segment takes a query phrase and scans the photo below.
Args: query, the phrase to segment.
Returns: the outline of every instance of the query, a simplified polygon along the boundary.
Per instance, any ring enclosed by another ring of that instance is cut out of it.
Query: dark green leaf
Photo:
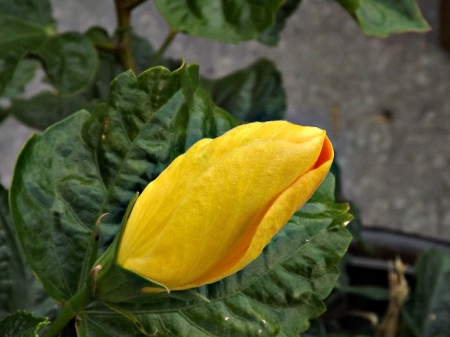
[[[170,1],[160,0],[155,0],[154,2],[159,11],[173,28],[187,33],[193,35],[226,42],[236,43],[243,40],[248,40],[256,38],[257,34],[268,28],[274,21],[276,12],[283,0],[261,0],[257,1],[245,0],[195,0],[191,1],[181,0],[174,0]]]
[[[151,44],[144,38],[136,34],[132,34],[131,44],[132,48],[133,55],[136,61],[136,65],[138,74],[146,70],[150,67],[151,62],[154,55],[154,50]]]
[[[109,37],[108,32],[104,29],[100,27],[92,27],[84,34],[98,50],[99,64],[95,78],[90,87],[86,89],[83,93],[87,100],[98,99],[102,101],[106,101],[108,97],[110,82],[122,72],[122,67],[116,50],[114,49],[116,45],[116,41]]]
[[[7,337],[38,337],[37,332],[43,328],[48,323],[46,318],[35,317],[29,313],[21,312],[17,312],[10,315],[3,319],[0,323],[0,336]]]
[[[38,60],[24,59],[19,62],[19,63],[15,70],[12,78],[0,96],[2,98],[12,98],[24,93],[24,88],[27,83],[32,79],[33,79],[39,66]]]
[[[393,33],[399,33],[413,31],[422,32],[431,29],[423,17],[415,0],[399,0],[395,1],[391,0],[336,0],[340,5],[352,15],[357,22],[363,32],[368,35],[380,37],[385,37]]]
[[[426,337],[444,337],[450,335],[450,290],[449,286],[450,282],[450,254],[433,249],[424,253],[420,256],[415,268],[416,286],[404,308],[403,315],[406,325],[406,330],[411,331],[413,336]]]
[[[166,294],[155,295],[155,302],[150,304],[130,304],[121,306],[134,314],[146,332],[155,336],[295,336],[309,327],[309,319],[320,315],[325,309],[321,301],[330,293],[339,274],[336,265],[345,252],[352,238],[343,226],[352,218],[347,212],[348,206],[334,203],[334,178],[330,175],[309,201],[272,240],[264,250],[261,256],[241,271],[216,283],[200,287],[195,290],[209,299],[210,303],[204,301],[184,302],[179,303],[173,298],[169,301]],[[109,336],[115,334],[127,337],[139,335],[136,329],[131,331],[131,322],[98,305],[82,313],[80,329],[81,336]],[[158,296],[167,300],[156,302]]]
[[[347,227],[352,235],[354,240],[363,247],[366,251],[370,251],[371,249],[368,244],[364,240],[362,234],[362,218],[359,210],[357,206],[353,203],[347,201],[343,193],[342,186],[341,170],[336,159],[335,159],[332,164],[330,171],[335,176],[336,182],[335,196],[337,201],[342,203],[347,202],[350,206],[350,213],[355,217]],[[338,158],[339,153],[335,153],[335,158]]]
[[[26,310],[41,316],[54,316],[58,309],[55,303],[49,298],[27,266],[24,261],[18,244],[10,215],[8,203],[8,193],[0,184],[0,319],[12,312],[19,310]]]
[[[287,19],[293,14],[300,4],[301,0],[286,0],[281,6],[276,13],[275,23],[265,30],[258,35],[258,41],[267,45],[272,46],[277,46],[279,39],[279,34],[284,28],[286,24]]]
[[[10,312],[10,305],[13,293],[13,284],[14,286],[13,276],[20,283],[23,279],[23,275],[13,275],[15,270],[16,271],[24,270],[21,265],[22,261],[18,249],[13,232],[13,226],[9,211],[7,191],[0,185],[0,319],[5,316]]]
[[[151,181],[176,157],[198,140],[205,137],[215,137],[241,123],[213,104],[200,85],[197,66],[192,65],[173,72],[161,67],[153,68],[143,73],[137,78],[130,72],[126,72],[113,81],[108,104],[99,105],[92,115],[85,111],[78,112],[47,130],[42,136],[36,134],[28,141],[18,159],[11,189],[11,204],[12,214],[26,259],[51,296],[63,303],[83,287],[89,268],[90,247],[97,219],[104,213],[110,214],[102,220],[100,228],[101,250],[109,243],[120,225],[123,214],[130,199],[136,191],[140,191]]]
[[[1,93],[13,76],[16,67],[19,62],[24,56],[44,42],[47,38],[55,29],[53,20],[51,16],[51,9],[49,0],[0,0],[0,91]]]
[[[258,121],[279,120],[284,118],[286,107],[286,95],[282,85],[281,74],[276,68],[274,63],[266,59],[262,59],[257,61],[245,69],[238,71],[218,80],[204,80],[203,84],[216,104],[230,113],[239,119],[247,121]]]
[[[13,100],[10,108],[4,111],[8,113],[12,115],[28,126],[43,130],[73,113],[81,109],[92,111],[95,106],[101,102],[106,102],[108,95],[110,82],[122,72],[122,67],[115,51],[100,48],[99,53],[99,65],[94,79],[88,87],[79,94],[71,96],[66,96],[47,92],[39,94],[29,99],[17,99]],[[150,64],[153,50],[148,42],[144,39],[133,35],[133,44],[137,50],[135,53],[139,67],[145,67]],[[97,27],[93,27],[86,32],[86,36],[92,44],[107,46],[111,46],[115,43],[108,35],[104,29]]]
[[[80,95],[65,97],[58,96],[48,92],[45,92],[37,95],[29,99],[19,99],[13,100],[9,113],[26,125],[42,130],[68,116],[77,110],[84,109],[93,109],[98,101],[94,99],[95,100],[88,101],[86,97]]]
[[[82,90],[90,84],[97,70],[98,64],[98,59],[96,51],[91,42],[84,35],[74,32],[70,32],[48,38],[39,48],[33,51],[42,59],[49,78],[62,95],[73,94]]]
[[[54,84],[62,94],[72,94],[85,88],[93,78],[97,67],[97,56],[95,50],[91,44],[83,35],[76,33],[68,33],[60,35],[55,35],[55,28],[51,13],[50,1],[46,0],[20,0],[14,1],[0,0],[0,91],[2,91],[11,79],[17,65],[22,58],[31,54],[38,55],[42,60],[50,78]]]
[[[31,24],[34,24],[43,27],[51,27],[55,24],[51,14],[51,5],[49,0],[0,0],[0,11],[1,15],[13,17],[17,20],[27,21]]]

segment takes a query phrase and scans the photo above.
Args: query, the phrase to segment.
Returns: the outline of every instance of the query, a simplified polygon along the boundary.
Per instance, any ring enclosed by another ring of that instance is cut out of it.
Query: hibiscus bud
[[[122,232],[117,251],[116,261],[119,266],[159,285],[159,288],[145,287],[146,292],[161,291],[162,286],[169,290],[181,290],[196,287],[214,282],[239,271],[259,256],[271,239],[288,221],[292,214],[304,204],[327,175],[333,158],[333,149],[324,131],[318,128],[298,126],[284,121],[244,124],[215,139],[203,139],[196,143],[184,154],[180,156],[155,180],[149,184],[138,198]]]

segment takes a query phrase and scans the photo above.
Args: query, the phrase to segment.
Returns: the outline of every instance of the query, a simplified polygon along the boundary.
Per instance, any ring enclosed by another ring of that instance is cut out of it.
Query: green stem
[[[95,45],[95,47],[101,50],[110,51],[117,51],[119,48],[117,44],[109,42],[96,42]]]
[[[64,328],[78,313],[89,305],[94,299],[88,289],[84,288],[79,292],[72,297],[64,306],[60,314],[59,315],[46,332],[43,337],[56,337]]]
[[[176,36],[179,32],[179,31],[173,28],[170,28],[169,32],[166,37],[162,44],[156,53],[152,60],[151,65],[152,66],[153,66],[157,65],[160,59],[164,53],[170,45]]]
[[[132,7],[127,6],[120,0],[115,0],[115,4],[118,24],[119,44],[118,42],[119,49],[118,50],[122,65],[125,70],[131,69],[136,74],[136,68],[135,61],[132,54],[131,45],[131,30],[130,19]]]

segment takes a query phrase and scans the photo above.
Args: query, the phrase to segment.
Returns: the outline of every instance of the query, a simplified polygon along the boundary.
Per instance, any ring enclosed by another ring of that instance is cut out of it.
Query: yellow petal
[[[205,139],[197,143],[185,154],[179,157],[153,182],[147,187],[137,201],[124,230],[118,254],[118,263],[124,267],[174,290],[185,289],[216,281],[240,270],[257,257],[265,246],[297,209],[303,205],[324,178],[331,164],[333,151],[324,131],[316,128],[298,126],[286,122],[279,121],[243,125],[214,140]]]

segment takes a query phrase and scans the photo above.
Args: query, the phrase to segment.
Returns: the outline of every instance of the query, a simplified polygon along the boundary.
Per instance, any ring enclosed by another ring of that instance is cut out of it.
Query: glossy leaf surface
[[[430,28],[428,24],[424,19],[415,0],[400,0],[396,1],[388,0],[336,0],[340,5],[352,15],[357,22],[363,32],[368,35],[380,37],[385,37],[391,34],[413,31],[422,32],[429,30]]]
[[[266,121],[283,119],[286,109],[286,95],[282,83],[281,74],[272,61],[265,59],[260,59],[245,69],[238,71],[220,79],[214,80],[204,80],[203,84],[216,104],[238,118],[249,122],[254,121]]]
[[[55,300],[64,302],[83,287],[89,268],[88,262],[96,221],[104,213],[110,214],[102,220],[100,227],[101,251],[111,241],[119,226],[127,204],[136,191],[140,191],[164,169],[171,161],[198,140],[205,137],[215,137],[241,123],[213,104],[200,85],[197,66],[188,66],[173,72],[161,67],[153,68],[136,78],[131,72],[126,72],[112,82],[108,104],[99,105],[92,115],[85,111],[78,112],[50,128],[42,135],[34,135],[26,144],[18,160],[11,190],[11,204],[13,217],[26,259],[47,290]]]
[[[196,0],[192,1],[184,0],[174,0],[170,1],[160,0],[155,0],[154,3],[171,27],[195,36],[199,36],[215,40],[219,40],[225,42],[236,43],[243,40],[248,40],[256,38],[258,34],[270,26],[275,21],[275,13],[283,0],[261,0],[257,1],[247,0]]]

